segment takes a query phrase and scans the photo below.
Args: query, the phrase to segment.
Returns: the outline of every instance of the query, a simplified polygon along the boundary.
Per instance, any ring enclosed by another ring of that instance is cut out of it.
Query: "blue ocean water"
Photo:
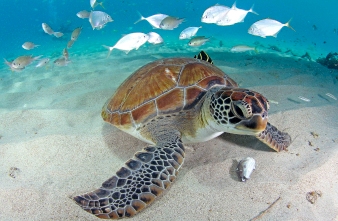
[[[205,45],[219,47],[219,42],[229,47],[226,43],[235,41],[250,44],[257,42],[263,45],[275,45],[284,49],[298,50],[300,55],[307,52],[315,58],[321,55],[325,57],[328,52],[338,51],[338,23],[335,15],[338,4],[337,0],[328,0],[324,3],[320,1],[309,1],[301,0],[297,1],[285,0],[268,1],[262,0],[237,0],[237,8],[248,9],[254,4],[254,9],[259,15],[249,13],[244,22],[230,26],[221,26],[201,23],[201,17],[205,9],[217,3],[229,6],[233,5],[232,1],[183,1],[176,0],[170,1],[111,1],[107,0],[103,2],[104,9],[98,6],[94,9],[104,11],[111,15],[114,21],[101,30],[92,30],[87,18],[82,20],[76,16],[77,12],[83,10],[91,10],[89,1],[79,0],[68,1],[64,0],[55,0],[33,1],[15,0],[17,1],[3,1],[0,10],[0,17],[3,22],[0,34],[0,56],[9,60],[13,59],[21,55],[32,54],[49,56],[56,52],[62,51],[66,44],[73,29],[82,25],[83,30],[79,39],[73,48],[84,49],[105,50],[101,44],[112,45],[124,34],[138,31],[146,33],[154,29],[145,21],[134,24],[139,18],[138,11],[145,17],[158,13],[162,13],[178,17],[183,17],[187,20],[177,28],[171,31],[161,30],[156,30],[164,39],[164,44],[186,44],[186,42],[177,40],[179,33],[188,26],[203,26],[197,34],[214,38]],[[296,31],[284,27],[276,38],[271,37],[263,38],[249,35],[247,31],[251,24],[258,20],[270,17],[284,23],[291,19],[291,25]],[[42,22],[48,23],[56,31],[63,31],[66,35],[59,39],[50,36],[44,33],[41,27]],[[27,41],[31,41],[42,46],[31,51],[26,51],[20,46]]]

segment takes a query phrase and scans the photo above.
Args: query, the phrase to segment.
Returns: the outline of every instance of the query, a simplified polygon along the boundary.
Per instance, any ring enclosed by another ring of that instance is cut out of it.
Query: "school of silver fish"
[[[219,4],[213,5],[205,9],[201,17],[200,22],[207,24],[214,24],[218,26],[229,26],[244,22],[245,18],[249,13],[259,15],[253,10],[253,6],[249,9],[244,9],[238,8],[235,1],[231,7]],[[104,43],[103,46],[109,50],[108,57],[114,49],[122,50],[127,54],[132,50],[137,50],[146,43],[157,45],[165,41],[157,32],[151,31],[147,33],[139,32],[133,32],[123,36],[112,46],[106,46]],[[76,13],[76,16],[81,19],[88,19],[93,30],[101,30],[114,20],[109,14],[101,10],[105,10],[103,3],[95,0],[89,0],[91,11],[83,10]],[[185,18],[173,15],[169,15],[160,13],[145,17],[138,11],[140,18],[133,24],[136,24],[144,20],[148,22],[153,29],[160,29],[170,31],[176,29],[185,22]],[[270,18],[259,20],[251,25],[248,30],[248,34],[265,38],[268,36],[276,37],[283,27],[288,27],[294,30],[290,25],[290,21],[283,23]],[[212,40],[212,37],[207,37],[202,35],[198,36],[196,34],[202,26],[185,27],[178,36],[179,40],[187,41],[187,45],[193,47],[199,47]],[[41,58],[41,56],[33,57],[33,55],[22,55],[10,62],[5,59],[5,63],[9,66],[12,71],[21,71],[36,60],[39,60],[36,67],[42,67],[49,63],[50,58]],[[78,27],[73,30],[70,38],[62,52],[62,56],[56,59],[53,63],[58,66],[65,66],[70,63],[68,49],[72,48],[79,37],[83,27]],[[55,31],[46,23],[42,23],[42,28],[45,33],[56,38],[64,38],[64,33],[59,31]],[[257,51],[255,47],[244,45],[236,45],[229,50],[234,53],[243,52]],[[27,41],[21,46],[26,50],[32,50],[40,45]]]

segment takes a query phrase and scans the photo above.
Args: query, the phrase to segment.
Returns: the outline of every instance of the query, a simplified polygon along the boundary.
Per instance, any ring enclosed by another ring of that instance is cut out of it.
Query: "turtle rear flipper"
[[[177,138],[178,142],[167,142],[159,143],[155,146],[149,146],[136,153],[133,158],[127,161],[124,167],[117,171],[115,175],[103,183],[99,189],[73,198],[84,210],[95,215],[100,218],[106,218],[116,219],[126,217],[132,217],[154,201],[156,197],[162,194],[170,185],[174,181],[179,170],[184,160],[184,148],[181,141]]]
[[[287,151],[288,146],[291,144],[291,138],[289,134],[288,133],[279,131],[277,128],[269,123],[267,123],[266,129],[260,133],[257,137],[260,140],[266,144],[271,148],[278,152],[282,151],[283,150]]]

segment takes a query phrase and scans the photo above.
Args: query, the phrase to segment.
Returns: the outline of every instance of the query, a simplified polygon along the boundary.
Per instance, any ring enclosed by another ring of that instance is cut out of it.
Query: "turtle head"
[[[268,120],[268,115],[269,103],[267,99],[263,96],[257,92],[246,89],[236,88],[222,88],[211,95],[211,100],[209,105],[209,109],[215,124],[218,129],[222,131],[237,134],[256,135],[265,130]]]

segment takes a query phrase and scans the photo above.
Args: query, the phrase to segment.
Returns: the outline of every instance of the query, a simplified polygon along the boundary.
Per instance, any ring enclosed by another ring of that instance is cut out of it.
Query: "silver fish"
[[[69,60],[69,54],[67,48],[64,48],[62,53],[64,58],[67,60]]]
[[[95,0],[90,0],[90,4],[93,9],[98,5],[99,5],[103,8],[104,8],[103,3],[104,2],[100,2],[100,3]]]
[[[80,18],[84,19],[85,18],[89,18],[90,14],[91,13],[85,10],[81,10],[83,11],[78,12],[76,15]]]
[[[137,49],[148,41],[149,37],[147,34],[139,32],[134,32],[136,33],[131,33],[124,36],[113,46],[107,46],[103,45],[103,47],[107,48],[109,50],[108,57],[114,48],[124,51],[127,55],[131,50],[136,49],[137,51]]]
[[[229,50],[234,53],[244,52],[251,51],[255,51],[257,54],[257,50],[256,47],[253,47],[245,45],[238,45],[233,47]]]
[[[50,34],[48,35],[53,35],[58,38],[62,37],[64,34],[61,32],[54,32],[48,24],[44,23],[42,23],[42,27],[45,33]]]
[[[215,5],[210,7],[205,10],[202,16],[201,21],[201,22],[206,23],[215,23],[220,20],[220,18],[224,16],[230,9],[229,7],[223,5],[219,5],[217,4]]]
[[[113,22],[113,18],[112,20],[111,16],[104,12],[100,11],[91,11],[89,18],[89,21],[94,31],[94,29],[95,29],[99,30],[103,28],[108,22]]]
[[[14,68],[12,65],[13,61],[11,62],[10,62],[5,59],[4,60],[6,65],[8,65],[10,67],[11,71],[17,72],[21,71],[25,69],[25,67],[23,68]]]
[[[203,27],[201,26],[197,27],[189,27],[185,29],[180,33],[179,38],[179,39],[183,40],[181,39],[189,39],[194,36],[195,36],[199,29]]]
[[[188,45],[194,47],[200,46],[205,44],[206,42],[210,40],[210,38],[207,38],[203,36],[195,36],[197,37],[193,37],[189,42]]]
[[[33,48],[40,46],[38,45],[37,45],[32,42],[25,42],[22,46],[24,49],[28,50],[35,49]]]
[[[290,19],[287,23],[283,24],[278,21],[271,19],[267,18],[267,19],[260,20],[251,25],[251,26],[248,31],[248,33],[253,35],[258,36],[265,38],[266,36],[270,36],[277,37],[277,35],[283,27],[287,27],[295,31],[290,25]]]
[[[61,32],[54,32],[53,35],[58,38],[62,37],[64,34]]]
[[[67,60],[65,57],[62,57],[57,59],[54,61],[54,64],[57,66],[68,66],[66,65],[72,61]]]
[[[143,17],[139,12],[140,18],[140,19],[133,24],[135,24],[143,20],[146,20],[152,27],[156,29],[160,29],[160,24],[164,18],[165,20],[165,18],[169,16],[165,14],[157,14],[147,17]]]
[[[48,64],[50,60],[49,58],[44,58],[46,59],[41,59],[35,67],[42,67]]]
[[[337,100],[337,98],[333,95],[330,93],[326,93],[326,97],[327,96],[335,100]]]
[[[42,23],[42,27],[44,32],[50,35],[54,34],[54,32],[51,28],[47,23]]]
[[[306,102],[310,102],[310,99],[309,99],[305,97],[299,96],[298,98]]]
[[[71,40],[69,40],[67,44],[67,47],[68,49],[72,47],[75,41]]]
[[[22,69],[26,67],[26,66],[30,64],[34,61],[40,58],[43,55],[35,57],[31,56],[20,56],[15,59],[11,64],[12,67],[16,69]]]
[[[237,167],[237,172],[239,176],[240,177],[242,182],[244,182],[249,179],[251,174],[255,168],[255,160],[253,158],[249,157],[245,158],[245,159],[240,161]]]
[[[172,30],[178,27],[184,20],[184,18],[178,18],[170,16],[169,16],[165,18],[161,21],[161,22],[159,26],[161,29],[166,30]]]
[[[159,44],[163,43],[163,39],[158,33],[154,32],[149,32],[148,35],[149,36],[148,43],[155,44]]]
[[[82,30],[82,27],[77,27],[79,28],[74,29],[71,35],[71,40],[76,41],[78,38]]]
[[[235,24],[240,22],[244,22],[244,20],[247,14],[250,12],[255,14],[258,15],[254,10],[253,12],[253,6],[248,10],[246,10],[240,9],[236,7],[236,1],[231,8],[225,15],[221,17],[219,21],[216,22],[217,25],[222,26],[227,26]]]

